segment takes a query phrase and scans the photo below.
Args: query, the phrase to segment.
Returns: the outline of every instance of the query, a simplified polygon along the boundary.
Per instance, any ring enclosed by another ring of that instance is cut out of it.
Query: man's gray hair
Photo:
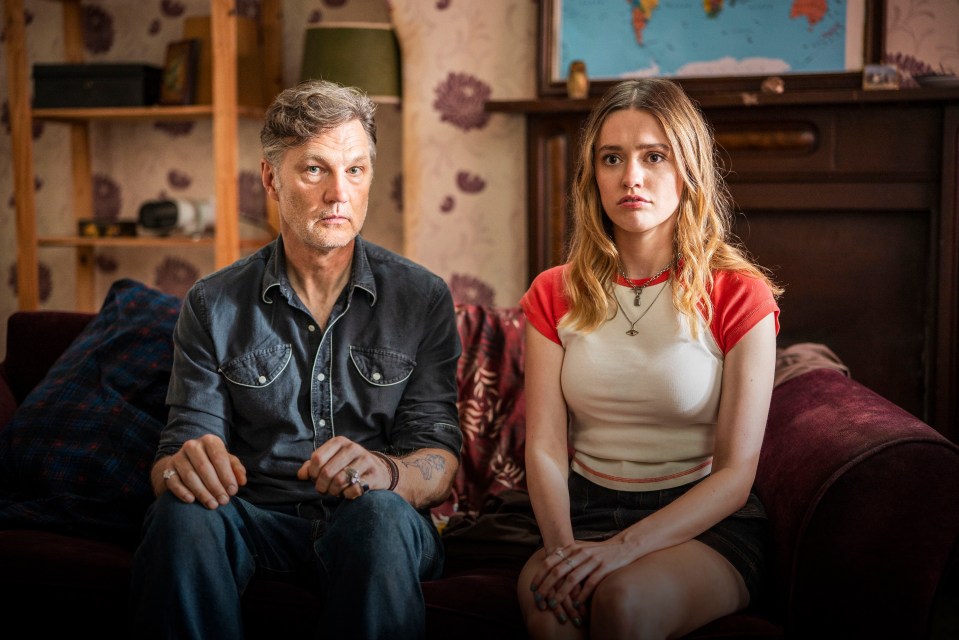
[[[370,161],[375,162],[376,148],[375,104],[361,90],[322,80],[307,80],[279,93],[266,112],[265,120],[260,136],[263,156],[270,165],[275,167],[286,150],[303,144],[308,140],[326,131],[355,120],[359,121],[367,134],[370,144]]]

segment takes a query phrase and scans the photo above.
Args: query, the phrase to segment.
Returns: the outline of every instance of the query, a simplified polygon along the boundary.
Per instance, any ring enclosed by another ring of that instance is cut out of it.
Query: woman
[[[685,634],[712,620],[745,608],[760,589],[766,520],[761,504],[751,491],[767,417],[773,381],[780,289],[729,240],[731,203],[716,164],[711,129],[678,85],[662,78],[624,81],[610,89],[587,119],[574,187],[574,226],[568,263],[541,273],[520,302],[526,315],[527,471],[531,501],[545,544],[523,568],[517,589],[528,630],[536,638],[610,638],[665,638]]]

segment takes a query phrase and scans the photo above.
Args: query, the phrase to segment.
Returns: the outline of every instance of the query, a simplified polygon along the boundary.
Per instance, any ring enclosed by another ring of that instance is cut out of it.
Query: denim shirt
[[[451,295],[444,281],[424,268],[358,237],[355,242],[351,278],[336,302],[324,332],[289,285],[281,237],[254,254],[198,281],[186,296],[175,330],[173,367],[167,400],[170,410],[168,423],[161,434],[157,457],[174,454],[185,441],[208,434],[219,436],[246,468],[248,480],[237,495],[261,506],[294,507],[321,499],[310,481],[297,480],[296,471],[315,449],[336,435],[344,436],[371,450],[403,453],[423,448],[444,448],[458,457],[462,443],[457,410],[456,366],[461,350]]]

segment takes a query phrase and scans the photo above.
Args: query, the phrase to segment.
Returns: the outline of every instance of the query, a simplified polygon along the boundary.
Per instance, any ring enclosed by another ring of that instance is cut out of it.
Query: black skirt
[[[573,532],[576,540],[606,540],[670,503],[702,480],[669,489],[631,492],[612,490],[593,483],[572,470],[568,481]],[[751,492],[744,507],[695,538],[724,556],[742,576],[753,604],[759,603],[764,579],[764,569],[768,537],[768,522],[764,508],[757,496]]]

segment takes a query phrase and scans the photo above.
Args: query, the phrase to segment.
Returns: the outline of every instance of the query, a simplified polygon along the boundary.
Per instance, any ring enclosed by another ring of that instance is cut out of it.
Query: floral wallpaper
[[[394,23],[403,56],[403,97],[401,105],[380,104],[378,159],[365,237],[423,263],[446,279],[457,301],[513,306],[526,288],[526,166],[523,116],[487,113],[482,106],[486,99],[521,99],[534,97],[538,0],[284,0],[283,79],[288,86],[298,80],[305,30],[318,23],[360,21]],[[91,129],[95,199],[94,216],[101,220],[135,220],[140,203],[155,198],[209,199],[212,192],[212,133],[209,121],[138,123],[95,123]],[[84,51],[89,61],[163,63],[167,42],[181,38],[186,17],[209,14],[209,0],[84,0]],[[912,73],[959,72],[959,0],[887,0],[885,58]],[[185,247],[153,250],[106,249],[96,252],[96,291],[101,298],[117,277],[128,276],[181,296],[197,277],[212,270],[212,250]],[[36,122],[33,129],[39,234],[67,233],[74,225],[63,159],[69,158],[69,137],[63,124]],[[15,219],[5,64],[0,69],[0,325],[16,308]],[[265,209],[259,179],[258,123],[244,120],[240,125],[240,233],[246,237],[265,238]],[[24,0],[29,64],[61,62],[63,49],[61,6],[45,0]],[[75,258],[73,249],[43,248],[40,254],[42,307],[67,310],[74,307]],[[236,0],[240,16],[256,17],[259,0]],[[5,347],[5,331],[0,330],[0,354]]]

